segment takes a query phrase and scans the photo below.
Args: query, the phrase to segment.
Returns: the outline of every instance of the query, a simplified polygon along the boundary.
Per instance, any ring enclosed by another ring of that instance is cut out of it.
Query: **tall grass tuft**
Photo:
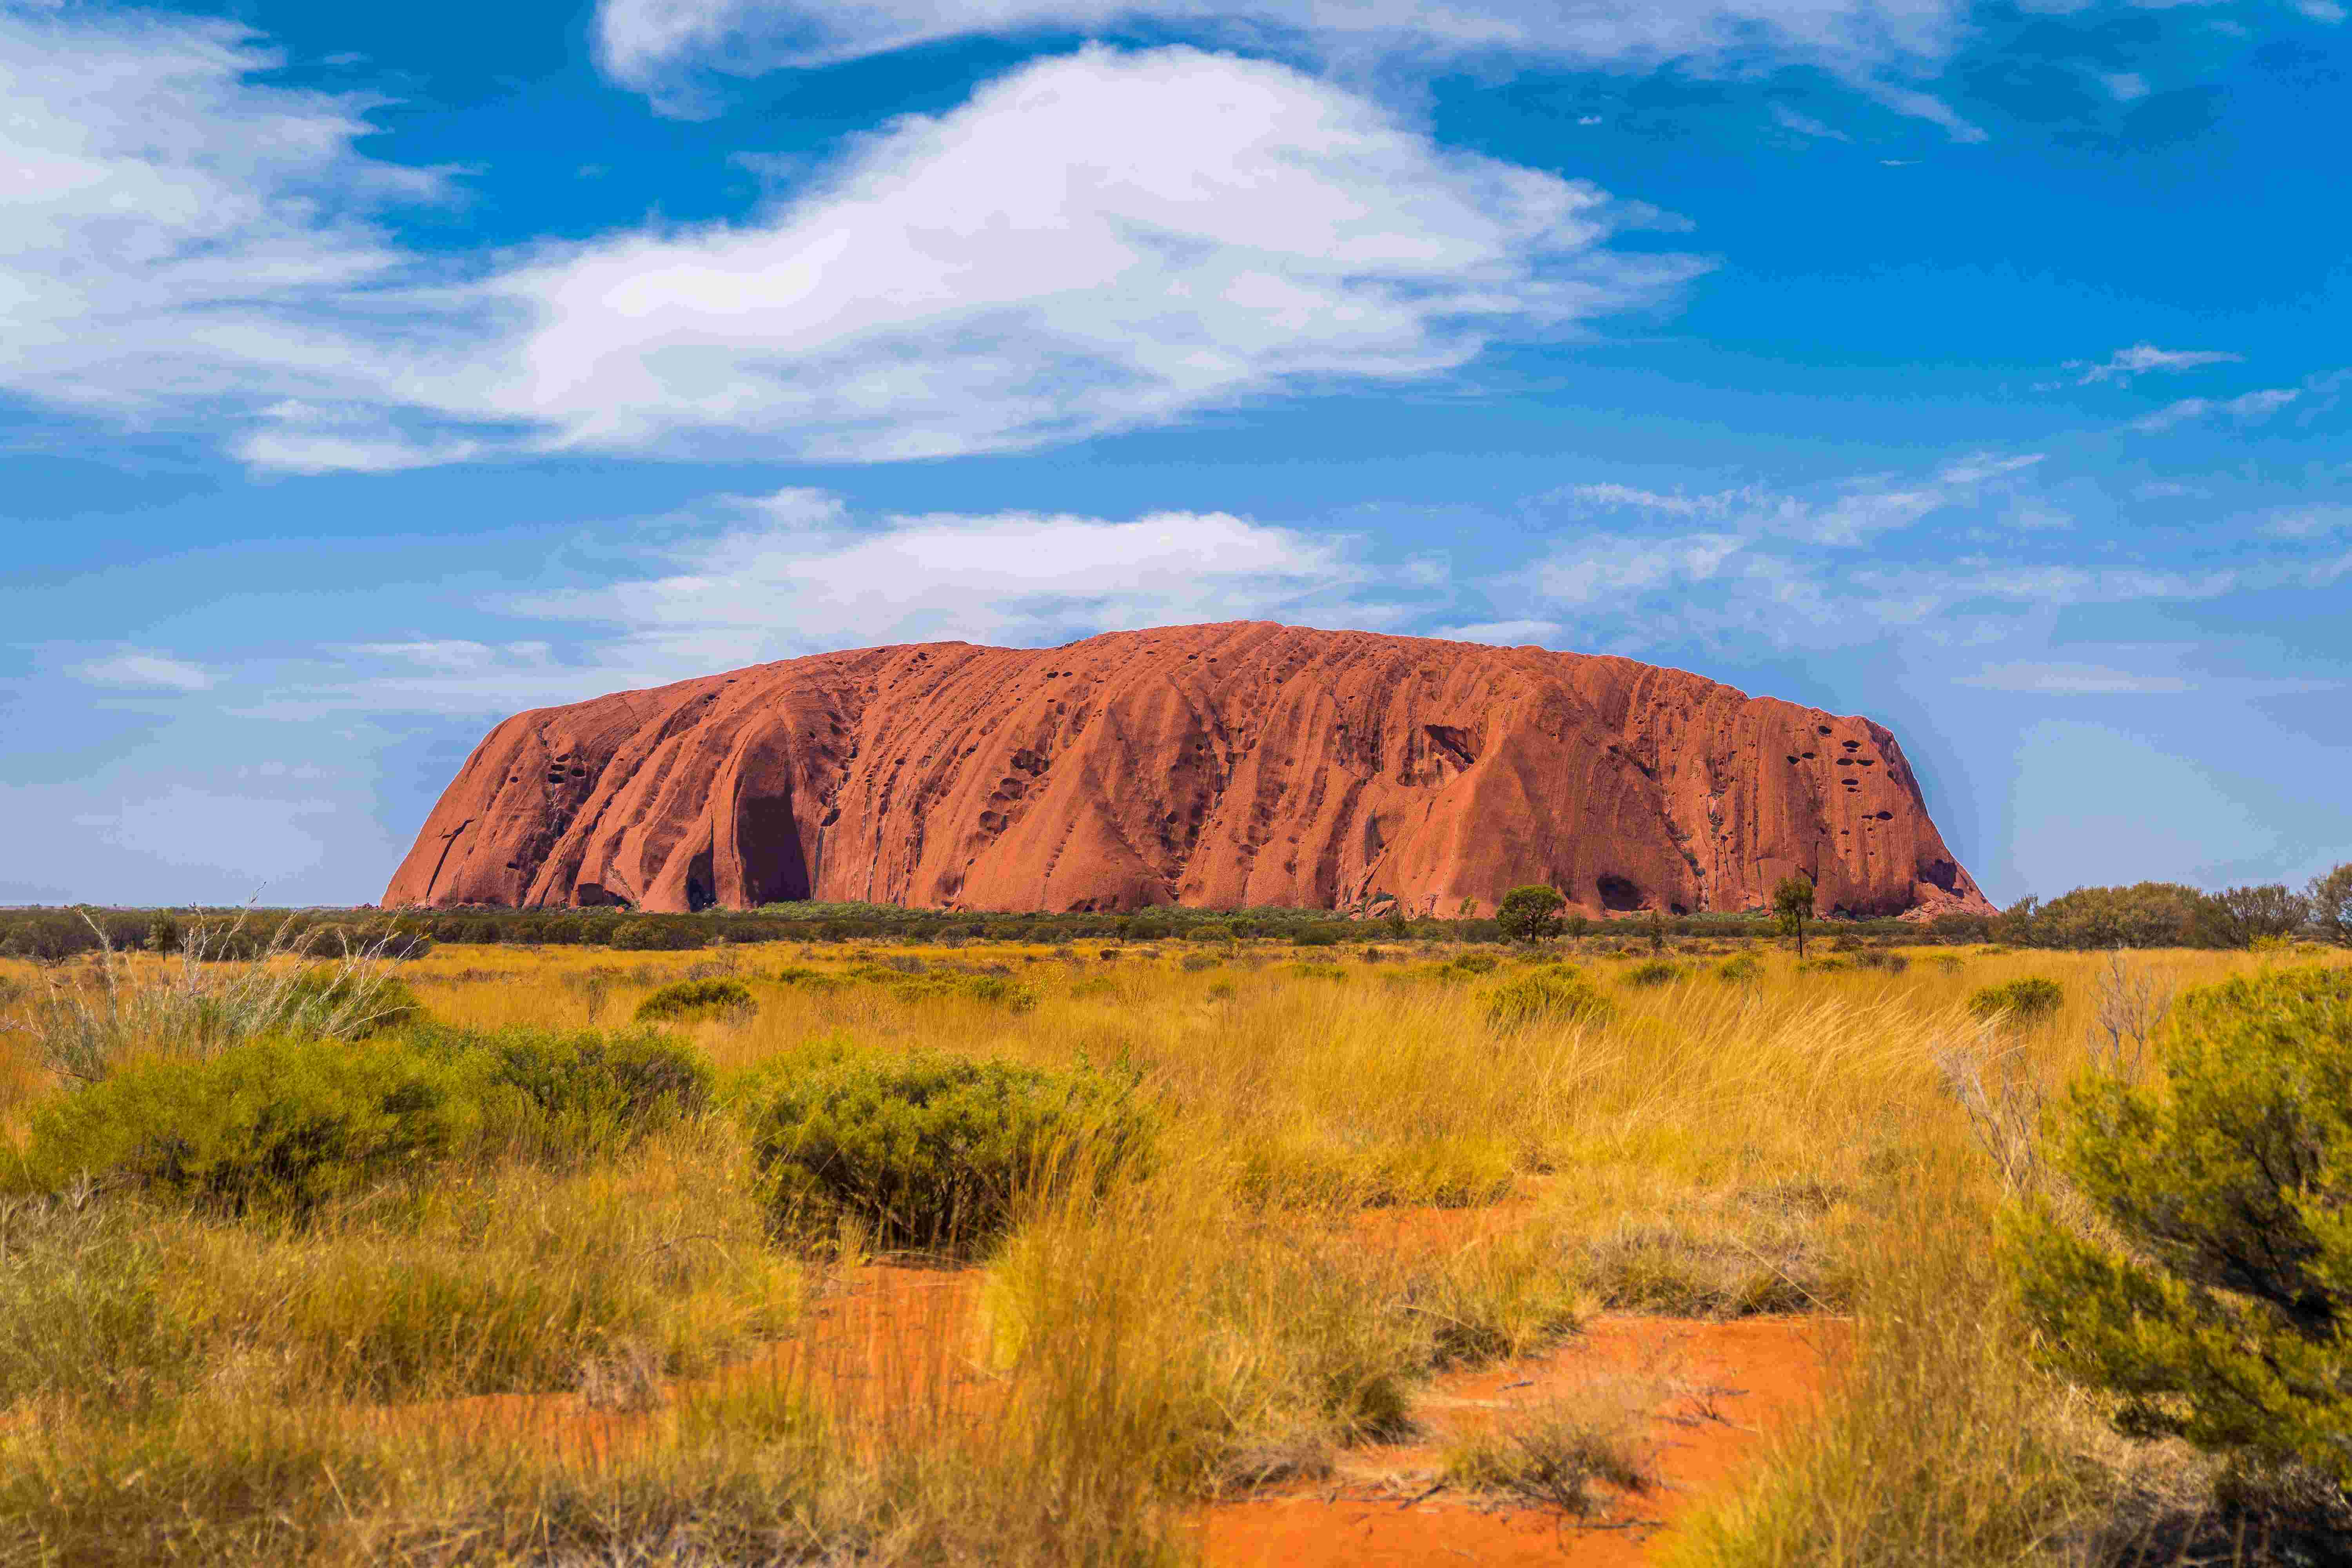
[[[29,1026],[43,1063],[62,1079],[90,1084],[103,1079],[135,1053],[205,1057],[247,1041],[270,1036],[358,1040],[404,1023],[419,1012],[415,995],[395,973],[394,938],[354,945],[346,938],[332,955],[321,951],[322,932],[296,933],[289,921],[250,957],[230,957],[249,945],[243,916],[225,926],[189,921],[176,952],[151,961],[114,948],[92,921],[101,944],[92,967],[81,974],[49,973],[30,1008]]]

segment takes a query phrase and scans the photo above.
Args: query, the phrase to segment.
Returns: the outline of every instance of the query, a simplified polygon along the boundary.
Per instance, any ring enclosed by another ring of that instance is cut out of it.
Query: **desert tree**
[[[2312,879],[2305,893],[2309,903],[2312,922],[2326,939],[2339,944],[2352,943],[2352,863],[2346,863]]]
[[[1496,920],[1502,934],[1507,940],[1533,942],[1558,935],[1561,923],[1560,911],[1567,901],[1558,890],[1547,885],[1528,885],[1512,889],[1504,895],[1497,910]]]
[[[1813,917],[1816,891],[1814,884],[1801,873],[1780,879],[1772,892],[1772,912],[1783,930],[1793,939],[1799,959],[1803,957],[1805,924]]]

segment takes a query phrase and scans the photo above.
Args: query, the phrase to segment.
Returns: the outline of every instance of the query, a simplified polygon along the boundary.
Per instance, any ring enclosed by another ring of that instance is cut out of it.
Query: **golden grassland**
[[[1474,973],[1418,944],[1303,956],[1276,944],[1106,948],[740,946],[682,955],[444,946],[402,971],[434,1020],[467,1028],[618,1026],[663,983],[695,974],[739,980],[757,1005],[677,1027],[725,1075],[791,1059],[815,1039],[1134,1073],[1161,1127],[1150,1169],[1042,1188],[1010,1237],[961,1280],[977,1303],[970,1342],[884,1334],[900,1365],[853,1386],[817,1375],[813,1310],[864,1258],[855,1231],[816,1248],[776,1237],[753,1202],[743,1140],[722,1112],[661,1131],[616,1155],[567,1164],[478,1157],[402,1189],[362,1194],[300,1230],[190,1216],[107,1194],[0,1202],[0,1563],[1176,1563],[1193,1552],[1187,1506],[1328,1466],[1334,1451],[1394,1437],[1410,1423],[1412,1389],[1440,1369],[1534,1352],[1594,1311],[1834,1313],[1856,1325],[1823,1408],[1779,1443],[1742,1491],[1706,1507],[1669,1550],[1684,1566],[2127,1562],[2134,1524],[2200,1479],[2193,1463],[2106,1436],[2095,1400],[2038,1376],[1990,1254],[1999,1209],[2030,1157],[2031,1110],[2114,1035],[2116,976],[2169,993],[2247,971],[2277,955],[1910,950],[1902,967],[1763,952],[1759,973],[1725,976],[1726,949],[1679,943],[1679,973],[1643,985],[1597,942],[1557,950],[1616,1005],[1607,1019],[1491,1026],[1486,1000],[1533,960]],[[0,1131],[17,1141],[55,1085],[35,1049],[33,1000],[89,973],[0,963]],[[1397,1206],[1498,1215],[1419,1247],[1369,1246],[1364,1215]],[[2032,1025],[1970,1016],[1979,989],[2036,975],[2063,985],[2064,1005]],[[996,999],[908,984],[916,972],[1008,980]]]

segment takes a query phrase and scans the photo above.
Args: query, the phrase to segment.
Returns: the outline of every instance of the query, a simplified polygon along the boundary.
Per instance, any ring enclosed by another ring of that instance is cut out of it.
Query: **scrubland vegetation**
[[[2296,1561],[2340,1526],[2347,1293],[2342,1087],[2308,1043],[2346,1030],[2343,975],[2332,948],[2080,952],[1895,943],[1816,923],[1803,961],[1769,943],[1628,926],[1505,946],[1361,933],[1304,962],[1292,939],[1230,921],[1206,939],[770,941],[674,953],[444,942],[394,966],[381,947],[193,961],[183,946],[0,970],[0,1563],[1184,1563],[1198,1552],[1193,1510],[1307,1479],[1412,1433],[1431,1379],[1544,1352],[1602,1313],[1802,1314],[1850,1324],[1822,1408],[1791,1422],[1737,1488],[1706,1499],[1657,1550],[1685,1567]],[[1599,1388],[1448,1447],[1429,1482],[1602,1524],[1649,1486],[1640,1400]],[[2302,1272],[2252,1282],[2228,1275],[2198,1229],[2265,1193]],[[2254,1121],[2278,1134],[2253,1152],[2201,1134],[2247,1099],[2215,1062],[2320,1074]],[[2194,1203],[2150,1205],[2148,1160],[2178,1135]],[[2257,1179],[2285,1150],[2309,1167],[2275,1192]]]

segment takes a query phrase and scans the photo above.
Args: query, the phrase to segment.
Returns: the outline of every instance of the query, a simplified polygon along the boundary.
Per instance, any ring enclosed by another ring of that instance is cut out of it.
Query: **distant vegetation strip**
[[[604,946],[625,951],[686,951],[734,942],[831,942],[897,938],[1054,944],[1076,940],[1223,942],[1278,939],[1303,947],[1394,942],[1496,942],[1506,935],[1496,919],[1349,919],[1327,910],[1276,906],[1225,910],[1165,906],[1129,913],[974,912],[866,903],[803,902],[688,914],[648,914],[620,909],[251,910],[237,937],[215,942],[215,957],[249,958],[281,932],[332,947],[395,938],[448,942]],[[1829,921],[1836,933],[1911,944],[1991,942],[2041,949],[2173,948],[2233,949],[2305,935],[2341,943],[2352,939],[2352,864],[2315,878],[2303,893],[2276,883],[2209,893],[2174,882],[2084,888],[2046,901],[2031,896],[1993,916],[1944,915],[1925,922],[1884,919]],[[0,955],[54,961],[110,945],[178,951],[181,921],[237,911],[78,907],[0,910]],[[1601,921],[1572,915],[1562,922],[1560,935],[1621,932],[1630,941],[1675,936],[1750,941],[1780,935],[1780,925],[1769,913],[1664,916],[1652,912]]]

